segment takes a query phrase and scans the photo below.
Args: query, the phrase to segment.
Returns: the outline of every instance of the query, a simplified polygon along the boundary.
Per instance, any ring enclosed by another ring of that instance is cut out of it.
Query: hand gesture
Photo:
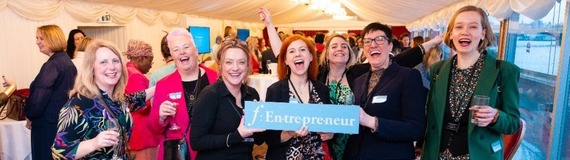
[[[261,132],[265,131],[265,129],[252,129],[254,128],[250,129],[245,127],[244,124],[244,117],[242,116],[240,123],[237,129],[239,134],[240,134],[242,138],[244,138],[252,136],[254,133]]]
[[[98,149],[105,147],[109,147],[111,146],[118,145],[119,139],[120,134],[116,131],[112,130],[108,130],[100,132],[94,139],[93,137],[92,141],[95,143],[95,147]]]
[[[2,74],[2,78],[4,82],[2,83],[3,85],[3,87],[7,87],[12,85],[13,84],[15,83],[11,80],[7,78],[3,75]]]
[[[375,117],[371,116],[365,112],[361,107],[360,109],[359,120],[360,124],[364,126],[373,129],[371,130],[375,130],[377,126],[376,125],[375,120],[376,122]]]
[[[299,130],[295,131],[284,131],[286,132],[293,137],[301,137],[305,136],[309,133],[308,128],[307,126],[303,124],[303,125]]]
[[[267,8],[263,7],[260,7],[258,13],[260,14],[259,17],[260,15],[260,20],[263,21],[266,26],[271,25],[272,23],[272,22],[271,18],[270,13]]]
[[[494,119],[496,114],[498,114],[498,110],[489,106],[479,106],[483,108],[480,108],[475,111],[473,107],[469,108],[472,112],[475,112],[473,116],[475,117],[473,117],[477,123],[475,124],[480,127],[485,127],[492,123]]]
[[[168,116],[172,116],[176,114],[176,109],[178,105],[178,103],[172,102],[167,100],[162,103],[161,104],[159,110],[159,114],[161,121],[164,121]]]
[[[326,133],[323,132],[319,133],[319,134],[322,141],[327,141],[333,138],[334,134],[332,133]]]

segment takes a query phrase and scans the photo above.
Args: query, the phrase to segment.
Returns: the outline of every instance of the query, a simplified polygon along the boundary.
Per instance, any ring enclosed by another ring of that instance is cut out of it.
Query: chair
[[[520,119],[520,126],[518,130],[513,134],[508,134],[510,135],[505,134],[501,137],[503,137],[504,155],[504,159],[507,160],[511,160],[515,154],[519,147],[522,141],[525,134],[526,126],[524,119]]]

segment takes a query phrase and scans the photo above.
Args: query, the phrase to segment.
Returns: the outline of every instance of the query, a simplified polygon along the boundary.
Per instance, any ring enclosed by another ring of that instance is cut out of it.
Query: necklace
[[[291,85],[293,90],[296,95],[296,96],[300,102],[300,103],[304,103],[301,98],[292,82],[291,79],[288,79],[290,84]],[[311,89],[310,84],[312,84],[308,81],[307,80],[309,91],[310,93],[310,87]],[[301,88],[300,88],[301,90],[303,89]],[[301,93],[302,95],[302,92]]]
[[[190,116],[191,111],[193,106],[192,105],[197,96],[198,92],[197,91],[200,86],[201,72],[200,68],[199,70],[198,68],[198,78],[196,79],[196,83],[194,88],[192,92],[192,93],[187,92],[187,90],[184,90],[185,94],[185,97],[188,105],[187,106],[187,111],[189,114]]]

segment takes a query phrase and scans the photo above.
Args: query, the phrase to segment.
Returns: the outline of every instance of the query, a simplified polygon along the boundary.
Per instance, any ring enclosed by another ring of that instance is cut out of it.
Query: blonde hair
[[[86,48],[93,40],[94,39],[90,37],[87,37],[83,38],[83,39],[79,45],[78,47],[77,45],[77,51],[79,51],[84,52]]]
[[[338,34],[333,34],[329,36],[326,36],[325,47],[325,48],[319,58],[319,65],[329,67],[328,60],[329,62],[328,53],[329,49],[328,49],[333,38],[340,38],[347,42],[349,53],[349,59],[347,60],[346,67],[347,69],[353,65],[356,64],[356,57],[354,57],[354,52],[350,46],[348,42],[342,35]]]
[[[44,41],[50,50],[55,53],[56,52],[60,52],[65,51],[67,47],[66,38],[62,30],[59,26],[55,25],[45,25],[37,28],[37,32],[39,32],[43,37]]]
[[[441,47],[440,49],[439,45],[438,45],[431,48],[424,54],[423,59],[423,63],[426,68],[430,68],[433,64],[441,60],[441,56],[442,52]]]
[[[86,47],[85,56],[83,60],[83,66],[77,68],[79,69],[78,73],[79,73],[75,80],[74,88],[70,91],[69,96],[70,98],[76,94],[82,95],[91,99],[97,97],[101,96],[99,88],[95,82],[94,67],[96,59],[96,53],[98,49],[103,48],[107,48],[111,50],[114,54],[118,56],[121,64],[121,75],[118,82],[114,87],[114,91],[112,95],[108,95],[113,101],[117,101],[122,102],[125,98],[125,90],[127,79],[127,73],[124,61],[123,60],[118,49],[115,45],[110,42],[96,39]]]
[[[492,31],[489,21],[486,14],[484,10],[478,7],[474,6],[464,6],[455,12],[452,17],[448,24],[447,29],[445,32],[444,37],[444,43],[455,51],[456,50],[452,40],[450,37],[458,14],[465,12],[472,11],[476,12],[480,15],[482,28],[484,30],[485,36],[483,40],[481,40],[478,46],[478,50],[479,52],[483,52],[487,47],[491,46],[495,42],[495,38]]]

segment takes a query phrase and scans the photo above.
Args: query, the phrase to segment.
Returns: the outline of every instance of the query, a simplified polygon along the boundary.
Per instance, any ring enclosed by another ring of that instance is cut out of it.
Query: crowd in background
[[[485,51],[495,41],[484,11],[474,6],[467,6],[458,10],[453,16],[444,34],[428,40],[420,36],[412,37],[407,33],[395,36],[388,25],[375,22],[364,27],[361,36],[353,33],[331,34],[318,33],[313,36],[305,36],[301,31],[290,35],[275,30],[269,11],[263,7],[259,11],[261,19],[268,29],[268,37],[248,37],[245,41],[239,40],[233,26],[226,27],[223,36],[217,36],[211,57],[215,63],[208,66],[199,61],[197,49],[191,33],[184,29],[174,28],[160,40],[162,57],[167,64],[149,74],[154,58],[153,50],[147,41],[129,40],[126,51],[122,52],[111,42],[92,38],[76,28],[69,33],[66,45],[63,31],[56,25],[46,25],[37,28],[36,43],[40,51],[50,57],[30,86],[30,95],[25,109],[31,134],[33,159],[176,159],[250,159],[257,158],[278,159],[412,159],[419,157],[426,159],[502,159],[502,151],[494,148],[501,139],[500,135],[514,132],[519,128],[518,97],[517,87],[519,68],[511,63],[498,61]],[[246,128],[243,123],[245,101],[319,104],[360,105],[359,134],[347,134],[312,132],[305,125],[297,130],[270,130]],[[277,76],[279,81],[268,87],[266,100],[261,100],[258,92],[245,83],[249,75],[270,72],[268,63],[277,63]],[[458,54],[443,61],[439,45],[442,41]],[[470,104],[475,94],[490,97],[488,104],[475,107]],[[265,144],[266,155],[253,157],[253,145]],[[5,78],[5,84],[14,83]]]

